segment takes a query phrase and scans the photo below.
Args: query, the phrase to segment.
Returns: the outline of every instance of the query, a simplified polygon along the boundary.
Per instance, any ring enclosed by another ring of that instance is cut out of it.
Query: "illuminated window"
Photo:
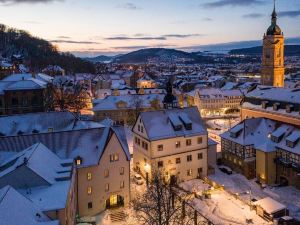
[[[75,159],[76,165],[81,165],[82,163],[82,158],[79,156]]]
[[[92,173],[87,173],[87,179],[90,180],[92,179]]]
[[[119,160],[119,154],[111,154],[110,157],[110,162],[120,161]]]
[[[190,170],[187,170],[187,176],[192,176],[192,169],[188,169]]]
[[[109,170],[107,168],[104,172],[104,176],[105,178],[109,177]]]
[[[180,141],[176,141],[175,146],[177,147],[175,148],[180,148]]]
[[[92,187],[88,187],[87,192],[89,195],[92,194]]]

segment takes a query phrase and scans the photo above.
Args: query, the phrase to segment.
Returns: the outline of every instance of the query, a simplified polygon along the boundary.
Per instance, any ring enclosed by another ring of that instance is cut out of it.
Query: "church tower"
[[[261,80],[261,84],[271,86],[280,87],[284,87],[285,70],[284,65],[284,37],[279,26],[277,24],[277,15],[275,7],[275,0],[274,1],[274,9],[272,15],[271,24],[263,38],[263,52],[262,61]]]

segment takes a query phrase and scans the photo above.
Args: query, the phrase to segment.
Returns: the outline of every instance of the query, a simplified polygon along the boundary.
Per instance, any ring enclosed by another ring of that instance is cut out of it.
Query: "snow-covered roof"
[[[107,96],[106,98],[102,99],[98,99],[94,100],[93,105],[94,103],[93,111],[112,110],[116,110],[121,108],[118,108],[118,104],[119,102],[123,102],[125,103],[122,108],[125,109],[133,109],[137,107],[137,104],[139,104],[139,107],[144,108],[148,108],[152,107],[151,104],[152,101],[158,99],[161,105],[165,95],[163,94],[146,94],[144,95],[132,95],[112,96]]]
[[[273,214],[282,210],[286,209],[286,206],[280,203],[269,197],[267,197],[253,203],[254,205],[259,206],[265,211],[269,214]]]
[[[98,123],[90,121],[82,121],[78,119],[75,115],[69,112],[43,112],[39,113],[32,113],[16,115],[6,116],[0,116],[0,134],[3,136],[8,136],[23,135],[35,133],[44,133],[62,131],[73,130],[85,128],[102,127],[102,125]]]
[[[293,153],[300,154],[300,130],[295,126],[283,123],[268,119],[262,118],[255,118],[251,119],[247,119],[240,123],[236,125],[236,126],[220,135],[223,138],[245,146],[248,145],[253,145],[254,148],[262,151],[267,152],[275,151],[279,148]],[[289,147],[285,141],[290,141],[295,142],[295,147]],[[273,136],[277,140],[272,140]],[[231,135],[235,133],[237,135]]]
[[[13,188],[10,185],[0,189],[0,225],[18,225],[22,224],[31,225],[59,225],[59,220],[51,221],[49,217],[43,213],[41,209],[30,200],[25,197]]]
[[[1,81],[16,81],[27,80],[32,78],[32,74],[26,73],[22,74],[12,74],[2,79]]]
[[[42,179],[46,181],[49,185],[54,184],[59,175],[58,172],[65,171],[63,176],[70,177],[71,173],[71,168],[66,168],[61,165],[62,161],[59,157],[42,144],[38,143],[33,145],[26,149],[13,156],[0,164],[0,180],[5,178],[4,176],[22,166],[25,166],[37,175]],[[21,177],[24,174],[20,174]],[[72,160],[69,161],[72,163]]]
[[[112,132],[115,132],[119,139],[124,151],[127,151],[126,144],[123,140],[121,135],[121,131],[117,129],[116,130],[109,127],[103,127],[99,128],[91,128],[76,130],[63,131],[59,132],[43,133],[27,135],[23,135],[7,137],[0,137],[0,151],[8,152],[6,151],[18,152],[35,144],[36,143],[41,143],[61,158],[64,159],[74,159],[78,157],[82,157],[82,163],[79,167],[86,167],[98,165],[101,157],[105,149],[106,145],[110,139]]]
[[[221,99],[231,97],[241,97],[243,96],[240,90],[235,89],[233,90],[224,90],[216,88],[206,88],[204,89],[199,89],[196,91],[200,97],[200,98],[204,98]]]
[[[149,140],[153,141],[154,140],[158,140],[170,138],[178,137],[182,136],[187,137],[206,134],[206,129],[204,124],[201,118],[197,107],[189,107],[191,108],[175,109],[170,109],[157,111],[143,112],[140,115],[144,125]],[[188,118],[191,122],[191,129],[186,127],[182,118]],[[174,129],[174,126],[181,126],[181,129]]]
[[[295,103],[300,104],[300,88],[296,89],[282,88],[267,86],[262,86],[260,85],[256,87],[256,88],[249,92],[244,95],[248,98],[253,98],[267,100],[271,100],[280,102]]]

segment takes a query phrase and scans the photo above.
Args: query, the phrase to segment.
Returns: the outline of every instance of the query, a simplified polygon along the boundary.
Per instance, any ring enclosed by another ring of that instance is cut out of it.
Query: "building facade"
[[[203,124],[198,111],[195,107],[180,109],[170,109],[166,110],[141,113],[136,122],[133,128],[133,136],[134,142],[133,147],[134,161],[133,159],[134,168],[144,176],[148,182],[157,171],[161,171],[166,181],[175,181],[179,182],[193,179],[200,177],[207,176],[208,158],[208,138],[206,130]]]
[[[252,119],[247,119],[221,135],[222,141],[222,160],[224,164],[230,167],[237,172],[241,173],[249,179],[256,178],[261,184],[275,185],[273,184],[291,185],[300,188],[299,171],[300,173],[300,132],[299,127],[289,124],[263,118],[256,118]]]
[[[213,88],[203,89],[195,91],[194,103],[197,107],[202,117],[207,117],[222,116],[236,114],[240,114],[241,105],[243,98],[243,94],[238,90],[224,90]]]

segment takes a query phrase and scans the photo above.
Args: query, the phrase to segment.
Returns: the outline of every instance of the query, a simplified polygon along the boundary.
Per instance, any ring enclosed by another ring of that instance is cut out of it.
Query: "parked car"
[[[222,167],[219,167],[220,171],[222,171],[222,172],[227,174],[230,175],[232,174],[232,170],[229,168],[224,166],[220,166]]]
[[[142,179],[141,175],[137,174],[134,175],[134,180],[136,184],[141,185],[145,182],[143,182],[143,177]]]

